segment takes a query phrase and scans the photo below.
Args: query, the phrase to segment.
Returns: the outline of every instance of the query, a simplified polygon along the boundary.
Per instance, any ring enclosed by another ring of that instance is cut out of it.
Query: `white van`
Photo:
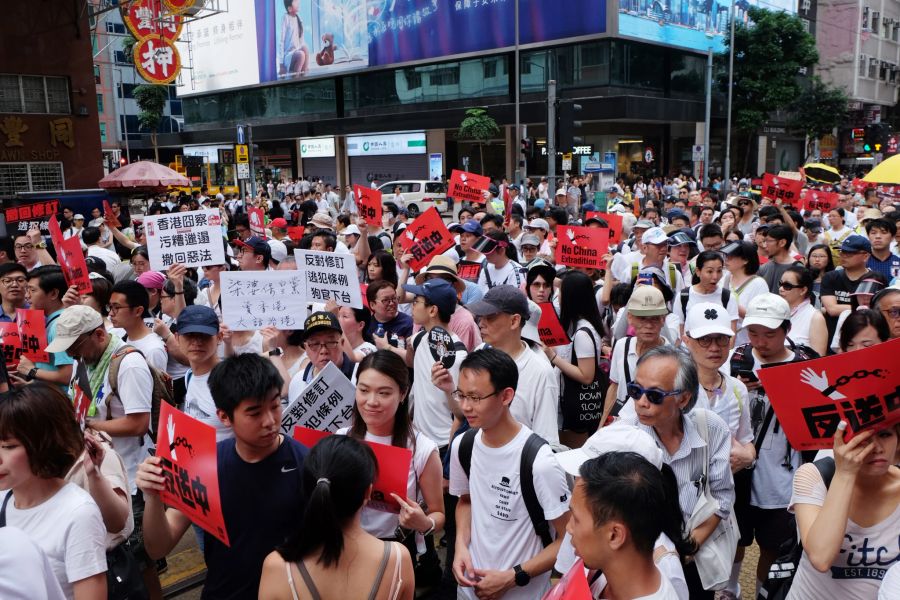
[[[392,200],[395,188],[399,188],[410,217],[413,218],[433,206],[442,214],[449,210],[446,198],[447,184],[438,181],[418,180],[401,180],[384,183],[377,188],[382,194],[382,202],[388,202]]]

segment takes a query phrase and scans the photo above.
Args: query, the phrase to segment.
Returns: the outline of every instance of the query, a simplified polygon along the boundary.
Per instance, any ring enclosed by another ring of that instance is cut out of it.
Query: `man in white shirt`
[[[114,327],[121,328],[125,333],[123,340],[129,345],[140,350],[149,365],[163,371],[167,370],[168,356],[163,340],[144,322],[144,316],[149,314],[149,294],[146,288],[136,281],[123,281],[116,284],[112,289],[109,304],[109,316]]]
[[[477,284],[485,293],[496,286],[505,285],[521,286],[525,281],[525,275],[524,270],[520,264],[510,259],[507,253],[507,249],[510,245],[509,237],[504,231],[495,230],[486,233],[475,245],[475,249],[484,254],[486,261],[479,275]]]
[[[99,258],[104,262],[109,272],[112,273],[116,272],[116,267],[122,262],[119,256],[113,251],[102,246],[100,229],[96,227],[90,226],[84,229],[82,233],[82,240],[87,247],[87,256],[91,256]]]
[[[549,446],[514,418],[510,410],[519,382],[517,365],[506,353],[492,348],[474,351],[462,362],[455,398],[472,429],[453,440],[450,461],[450,494],[459,497],[456,513],[457,531],[453,572],[459,586],[458,597],[471,600],[488,597],[506,600],[530,600],[542,597],[549,587],[550,575],[569,517],[568,506],[569,490],[564,471],[554,457]]]
[[[508,354],[515,362],[519,373],[519,383],[510,410],[516,420],[528,427],[551,444],[558,444],[557,406],[559,402],[559,387],[558,378],[542,350],[535,352],[523,338],[523,330],[527,326],[534,330],[530,337],[538,337],[536,328],[528,323],[532,313],[532,306],[522,290],[512,285],[500,285],[487,292],[482,300],[466,307],[476,316],[480,318],[479,325],[481,336],[485,343],[480,347],[493,347]],[[533,305],[534,310],[541,311],[540,307]]]

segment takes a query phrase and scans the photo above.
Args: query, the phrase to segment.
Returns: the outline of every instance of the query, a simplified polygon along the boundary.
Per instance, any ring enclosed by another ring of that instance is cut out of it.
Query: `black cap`
[[[325,311],[315,312],[308,316],[304,323],[304,342],[313,334],[325,330],[329,330],[342,332],[340,324],[337,318],[333,313]]]

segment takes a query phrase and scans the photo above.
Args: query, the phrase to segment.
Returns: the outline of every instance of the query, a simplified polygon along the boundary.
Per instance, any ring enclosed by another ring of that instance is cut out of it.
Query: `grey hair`
[[[676,374],[674,384],[676,389],[691,394],[688,403],[683,410],[683,414],[690,412],[695,405],[699,394],[699,378],[695,362],[688,352],[669,345],[655,346],[643,354],[637,361],[638,368],[645,361],[657,358],[667,358],[676,360],[678,364],[678,370]]]
[[[871,308],[878,310],[880,307],[880,303],[886,298],[896,293],[900,293],[899,289],[892,287],[886,287],[879,291],[873,298],[871,302]]]

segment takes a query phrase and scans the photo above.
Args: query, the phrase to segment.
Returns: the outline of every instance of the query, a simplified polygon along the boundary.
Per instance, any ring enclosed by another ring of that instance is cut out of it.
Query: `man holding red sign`
[[[353,185],[353,193],[355,196],[358,213],[361,218],[365,219],[367,223],[379,228],[382,226],[383,207],[382,202],[382,193],[377,190],[357,185]]]
[[[448,230],[436,209],[432,207],[420,215],[403,231],[400,243],[405,252],[411,254],[412,258],[409,262],[410,267],[413,271],[417,271],[428,264],[431,257],[444,252],[454,245],[453,237]]]
[[[283,542],[286,534],[294,528],[297,516],[303,512],[305,499],[302,489],[303,462],[308,450],[298,442],[279,433],[282,415],[281,399],[282,377],[268,359],[253,353],[231,357],[218,364],[210,374],[209,385],[220,419],[233,428],[235,437],[217,443],[212,455],[208,441],[216,439],[214,430],[184,415],[174,423],[174,435],[168,433],[168,421],[161,421],[159,429],[167,444],[158,456],[147,458],[139,467],[136,480],[146,499],[143,517],[145,547],[149,557],[159,559],[170,552],[192,524],[183,502],[190,495],[196,505],[198,488],[193,483],[198,476],[201,482],[218,479],[218,486],[204,489],[209,499],[218,495],[221,502],[222,524],[227,536],[225,544],[214,534],[204,535],[204,556],[207,568],[204,598],[244,598],[257,597],[263,563],[267,555]],[[189,460],[191,478],[186,487],[177,486],[183,498],[176,503],[167,495],[172,504],[167,510],[161,495],[165,492],[167,481],[163,456],[180,467]],[[187,421],[196,425],[185,430],[178,429]]]
[[[42,316],[35,335],[36,340],[43,338],[42,350],[56,338],[56,321],[63,311],[62,299],[68,288],[66,281],[60,268],[56,266],[42,266],[29,273],[26,291],[26,297],[30,304],[32,311]],[[64,392],[71,379],[74,360],[65,352],[45,353],[43,357],[29,357],[27,351],[20,359],[16,376],[28,381],[39,380],[57,384]],[[20,336],[24,341],[25,337],[20,326]],[[30,325],[38,325],[31,318]]]
[[[765,173],[763,181],[762,197],[770,199],[774,201],[780,201],[785,204],[794,204],[798,202],[803,184],[802,180],[796,180]]]

